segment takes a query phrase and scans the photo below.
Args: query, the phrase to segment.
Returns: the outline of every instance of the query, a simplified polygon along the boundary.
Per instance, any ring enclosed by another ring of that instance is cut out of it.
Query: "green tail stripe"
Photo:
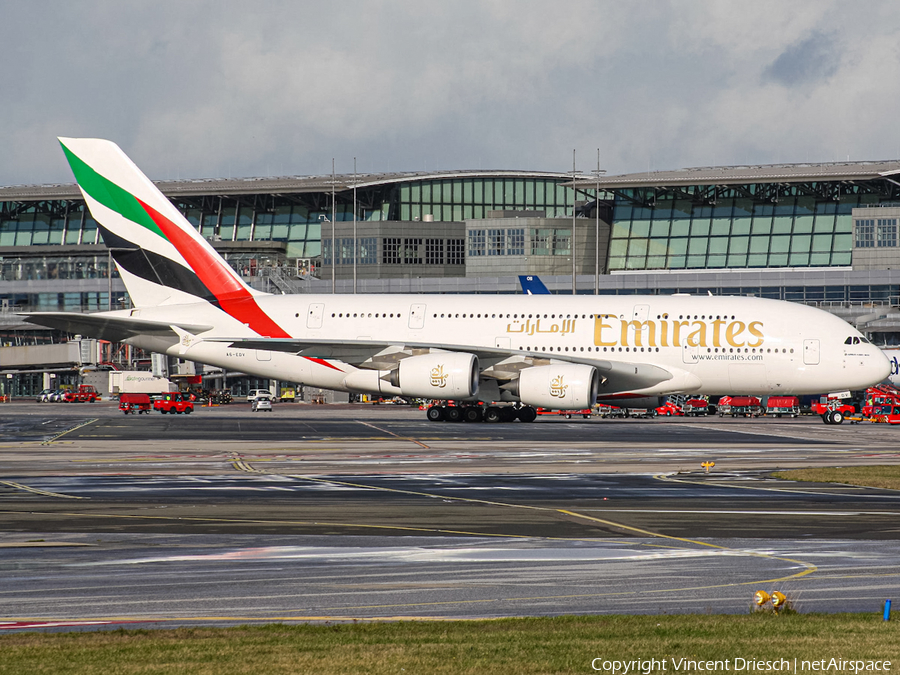
[[[95,200],[126,218],[152,231],[165,239],[165,235],[143,208],[134,196],[98,173],[69,150],[65,145],[61,144],[79,186]]]

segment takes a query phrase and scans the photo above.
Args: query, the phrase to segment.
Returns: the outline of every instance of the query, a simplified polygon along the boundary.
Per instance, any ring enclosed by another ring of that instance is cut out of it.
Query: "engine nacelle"
[[[592,408],[598,395],[600,379],[598,371],[592,366],[577,364],[559,364],[533,367],[522,369],[518,380],[517,395],[522,402],[528,405],[565,410]]]
[[[477,395],[479,383],[479,366],[477,357],[473,354],[454,352],[437,352],[405,358],[399,361],[398,368],[392,375],[391,384],[399,388],[404,396],[438,399],[468,399]]]
[[[386,394],[392,396],[402,395],[401,390],[397,387],[391,385],[388,381],[391,375],[391,371],[384,371],[360,369],[351,373],[343,380],[343,384],[346,389],[353,392],[381,394]]]

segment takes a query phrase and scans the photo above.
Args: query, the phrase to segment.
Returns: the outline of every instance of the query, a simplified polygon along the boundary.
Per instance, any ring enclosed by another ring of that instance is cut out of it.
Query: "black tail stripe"
[[[154,252],[142,249],[123,238],[100,226],[101,235],[108,248],[112,249],[111,254],[118,265],[132,274],[148,281],[190,294],[211,302],[217,301],[213,293],[208,289],[194,272],[182,265]]]

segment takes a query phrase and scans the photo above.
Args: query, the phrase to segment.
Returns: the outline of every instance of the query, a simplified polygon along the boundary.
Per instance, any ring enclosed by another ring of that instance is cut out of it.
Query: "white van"
[[[247,397],[247,402],[252,403],[258,399],[256,398],[264,397],[270,399],[274,399],[274,394],[266,389],[255,389],[250,391]]]

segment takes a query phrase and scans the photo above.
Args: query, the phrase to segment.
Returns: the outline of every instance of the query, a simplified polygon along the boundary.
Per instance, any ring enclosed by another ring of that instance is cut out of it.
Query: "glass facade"
[[[484,218],[489,210],[540,210],[550,216],[571,214],[573,202],[572,189],[557,184],[562,178],[518,178],[474,176],[465,178],[419,180],[375,185],[358,189],[357,219],[361,221],[424,220],[426,215],[435,221],[460,221],[471,218]],[[323,254],[323,227],[327,239],[330,220],[348,222],[353,220],[353,194],[349,189],[338,192],[332,209],[331,194],[325,191],[299,193],[288,196],[261,193],[237,197],[210,195],[193,198],[173,198],[173,203],[204,237],[225,241],[286,241],[288,258],[314,258]],[[80,199],[59,199],[26,202],[0,201],[0,246],[17,246],[102,243],[96,224]]]
[[[562,179],[469,177],[461,178],[407,182],[398,184],[390,198],[389,220],[422,220],[429,215],[436,221],[457,221],[486,218],[490,210],[533,210],[544,211],[547,217],[560,217],[572,214],[573,198],[572,189],[558,184]]]
[[[802,184],[781,189],[776,198],[764,193],[760,185],[716,189],[714,198],[699,202],[686,193],[668,192],[657,194],[641,189],[619,189],[615,194],[609,254],[609,270],[666,270],[850,266],[853,245],[852,208],[879,202],[879,196],[872,194],[852,194],[822,198],[815,195],[816,185]],[[885,228],[883,237],[889,237],[889,229]]]
[[[900,301],[900,285],[890,284],[837,285],[759,286],[722,287],[717,284],[708,286],[682,286],[623,289],[600,289],[600,295],[672,295],[678,293],[694,295],[706,295],[709,291],[715,295],[742,296],[750,296],[820,305],[834,304],[838,305],[873,303],[899,305]],[[579,289],[579,294],[593,294],[593,289]]]

